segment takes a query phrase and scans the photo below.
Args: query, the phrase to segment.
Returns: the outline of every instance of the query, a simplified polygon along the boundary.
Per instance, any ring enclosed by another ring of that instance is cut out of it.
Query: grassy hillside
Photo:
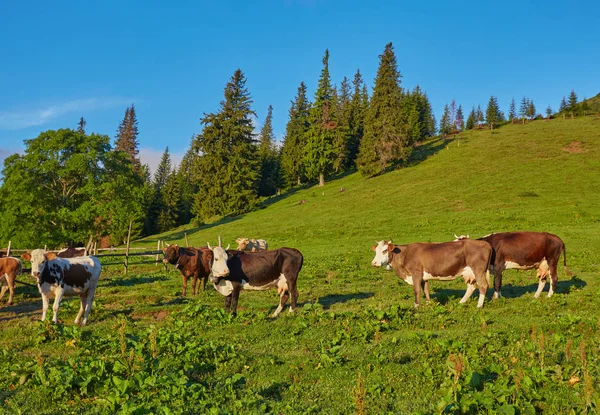
[[[303,251],[305,264],[299,278],[300,308],[294,315],[284,313],[274,321],[267,317],[279,301],[275,292],[242,292],[238,317],[234,320],[221,312],[223,298],[211,288],[197,297],[180,298],[181,284],[178,272],[150,266],[123,278],[118,267],[105,269],[88,328],[78,329],[71,325],[78,308],[76,301],[65,301],[60,316],[66,324],[57,328],[32,321],[40,315],[41,301],[33,289],[19,287],[15,306],[0,308],[0,382],[5,412],[41,412],[53,402],[63,411],[160,413],[165,406],[175,413],[436,413],[444,409],[451,413],[572,413],[597,410],[600,403],[600,267],[600,118],[590,117],[507,125],[498,130],[467,132],[450,141],[434,140],[415,148],[413,165],[367,180],[355,174],[329,182],[325,187],[296,190],[270,201],[267,209],[196,228],[183,228],[137,242],[138,246],[155,246],[157,238],[182,244],[184,230],[195,247],[216,242],[219,234],[226,245],[241,236],[267,239],[270,247],[291,246]],[[433,282],[433,302],[414,311],[412,289],[390,272],[371,267],[373,241],[391,237],[398,243],[451,240],[454,233],[477,237],[494,231],[535,230],[557,233],[566,243],[571,278],[560,268],[558,293],[553,297],[534,300],[535,271],[506,271],[502,298],[477,311],[475,299],[462,307],[463,282]],[[79,362],[95,368],[89,375]]]

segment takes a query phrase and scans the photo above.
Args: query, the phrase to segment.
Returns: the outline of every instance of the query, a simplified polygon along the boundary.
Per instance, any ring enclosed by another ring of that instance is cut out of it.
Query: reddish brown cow
[[[491,234],[478,239],[489,243],[493,249],[492,266],[492,271],[494,275],[494,298],[501,297],[502,274],[505,269],[519,269],[523,270],[537,268],[538,288],[534,296],[535,298],[539,297],[545,286],[548,275],[552,279],[547,297],[551,297],[556,290],[558,278],[557,268],[561,253],[564,257],[564,265],[566,269],[566,251],[564,242],[558,236],[545,232],[504,232]],[[460,240],[466,238],[462,236],[456,239]]]
[[[198,279],[202,279],[203,283],[203,291],[205,291],[208,278],[211,271],[210,267],[210,263],[213,257],[212,251],[206,247],[196,248],[185,248],[175,245],[169,245],[163,249],[164,255],[163,262],[173,264],[181,273],[183,286],[182,295],[186,296],[188,278],[193,277],[192,285],[193,295],[196,295],[198,291],[197,283]]]
[[[2,286],[0,294],[0,300],[2,299],[6,291],[9,290],[9,297],[7,305],[12,305],[14,296],[15,282],[16,276],[20,274],[22,270],[21,260],[11,257],[4,257],[0,259],[0,279]]]
[[[86,256],[87,253],[85,248],[81,248],[67,247],[57,252],[56,256],[60,258],[70,258]]]
[[[477,306],[482,308],[488,286],[490,259],[492,255],[492,250],[489,244],[481,241],[464,240],[458,242],[436,243],[416,243],[405,245],[384,244],[383,241],[371,248],[377,253],[371,264],[378,267],[388,264],[393,268],[397,276],[414,287],[415,301],[415,307],[419,306],[421,288],[423,288],[427,300],[430,300],[428,284],[428,280],[453,280],[462,276],[467,286],[467,290],[460,302],[465,303],[474,292],[476,282],[479,287],[480,294]]]

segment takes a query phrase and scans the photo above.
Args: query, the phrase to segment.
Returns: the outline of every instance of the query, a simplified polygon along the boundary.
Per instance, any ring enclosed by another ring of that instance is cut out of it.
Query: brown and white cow
[[[186,296],[188,278],[193,278],[192,283],[193,295],[197,295],[200,283],[197,287],[197,280],[202,280],[203,291],[206,291],[206,284],[211,270],[210,266],[213,256],[212,251],[206,247],[196,248],[186,248],[180,247],[176,244],[172,244],[163,249],[164,255],[163,262],[174,265],[180,272],[182,276],[182,283],[183,285],[182,296]]]
[[[67,247],[57,252],[56,256],[60,258],[71,258],[85,256],[87,255],[86,248],[81,248]]]
[[[557,268],[561,253],[563,254],[565,269],[566,267],[566,251],[564,242],[558,236],[545,232],[536,232],[525,231],[521,232],[512,232],[494,233],[477,239],[489,243],[493,249],[492,270],[494,277],[494,293],[493,298],[501,297],[502,274],[505,269],[517,269],[524,270],[537,268],[538,288],[533,298],[539,298],[546,284],[547,277],[550,276],[551,282],[547,298],[551,297],[556,290],[558,278]],[[469,237],[455,235],[456,240],[463,240]]]
[[[276,288],[280,296],[280,303],[272,316],[275,317],[281,312],[289,297],[291,296],[290,313],[296,308],[298,295],[297,284],[297,279],[303,263],[303,255],[295,248],[281,248],[276,250],[255,252],[229,251],[217,246],[213,248],[209,247],[213,252],[213,260],[211,266],[212,274],[210,278],[216,288],[225,298],[225,309],[236,315],[239,296],[241,290],[266,290],[272,288]]]
[[[101,272],[101,265],[97,257],[87,256],[67,259],[58,257],[53,253],[37,249],[22,255],[22,259],[31,261],[31,275],[36,278],[39,291],[42,296],[43,306],[41,321],[45,320],[50,296],[54,294],[53,315],[53,322],[58,323],[58,313],[62,297],[78,295],[81,302],[79,312],[75,320],[75,324],[86,325]]]
[[[15,284],[16,277],[21,273],[22,269],[22,265],[20,260],[16,258],[12,257],[2,257],[0,260],[0,278],[2,287],[0,294],[0,300],[2,299],[7,290],[9,290],[9,297],[7,305],[12,305],[13,303]]]
[[[379,267],[389,264],[398,276],[414,288],[415,300],[415,307],[419,307],[421,287],[423,288],[427,301],[430,300],[428,280],[453,280],[462,276],[467,286],[467,291],[459,303],[465,303],[471,296],[475,289],[475,284],[478,285],[480,293],[477,307],[482,307],[484,302],[489,278],[489,267],[492,254],[491,248],[488,243],[477,241],[466,240],[458,242],[434,243],[416,243],[405,245],[386,244],[382,241],[371,248],[377,253],[371,265]]]
[[[249,251],[254,252],[268,250],[268,246],[267,242],[263,239],[236,238],[236,242],[238,245],[237,250],[242,251]]]

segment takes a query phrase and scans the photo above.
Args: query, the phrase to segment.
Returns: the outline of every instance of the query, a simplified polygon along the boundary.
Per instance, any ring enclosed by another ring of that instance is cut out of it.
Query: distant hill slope
[[[546,120],[504,126],[497,130],[470,131],[453,137],[453,141],[433,140],[415,149],[415,157],[423,161],[368,180],[356,174],[328,182],[325,186],[292,191],[273,200],[265,209],[198,228],[184,227],[139,241],[138,245],[151,246],[159,238],[182,244],[184,230],[188,233],[190,244],[196,246],[216,243],[219,235],[235,248],[235,238],[242,236],[267,239],[270,247],[290,246],[298,248],[305,254],[307,267],[316,275],[325,275],[333,269],[347,271],[351,274],[360,269],[368,272],[371,256],[369,248],[375,240],[392,237],[398,243],[451,240],[454,233],[481,236],[495,231],[528,230],[548,231],[561,235],[569,248],[575,240],[580,247],[595,239],[600,231],[600,117]]]
[[[600,114],[600,93],[593,97],[585,99],[578,103],[577,103],[575,112],[579,115],[584,115],[584,108],[585,110],[585,115]],[[571,111],[569,110],[565,110],[556,114],[556,116],[562,115],[564,113],[570,117]],[[584,107],[587,103],[587,107],[585,109]]]

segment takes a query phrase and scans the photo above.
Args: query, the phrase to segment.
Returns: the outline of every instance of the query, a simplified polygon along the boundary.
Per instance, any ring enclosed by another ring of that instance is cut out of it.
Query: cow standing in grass
[[[206,247],[198,248],[184,248],[174,244],[163,249],[164,257],[163,262],[174,265],[180,272],[182,276],[182,283],[183,285],[182,296],[186,297],[188,279],[193,277],[192,284],[193,295],[198,294],[199,283],[197,287],[197,281],[201,279],[203,281],[202,286],[204,292],[206,289],[206,284],[211,271],[210,266],[213,256],[212,251]]]
[[[87,253],[85,248],[81,248],[67,247],[57,252],[56,256],[60,258],[72,258],[86,256]]]
[[[228,251],[220,247],[211,248],[209,244],[209,248],[213,251],[213,259],[211,267],[212,272],[211,281],[219,292],[225,296],[225,308],[235,316],[240,292],[242,290],[266,290],[272,288],[276,288],[280,296],[280,303],[272,316],[276,317],[282,310],[287,301],[291,296],[290,313],[296,308],[298,295],[297,284],[297,279],[303,263],[303,256],[297,249],[289,248],[281,248],[276,250],[255,252]]]
[[[31,261],[31,275],[36,278],[43,303],[43,310],[41,320],[44,321],[46,317],[50,296],[54,294],[53,315],[52,322],[57,323],[60,304],[63,296],[70,296],[79,295],[81,303],[80,309],[75,320],[75,324],[86,325],[101,272],[101,265],[98,259],[92,256],[87,256],[67,259],[58,257],[53,253],[38,249],[21,255],[23,260]]]
[[[263,251],[268,250],[268,246],[267,242],[263,239],[238,238],[236,241],[238,244],[237,250],[242,251],[248,251],[252,252]]]
[[[480,241],[484,241],[490,244],[493,250],[492,265],[492,270],[494,277],[494,293],[493,298],[501,297],[502,274],[505,269],[517,269],[522,270],[537,269],[538,287],[534,297],[538,299],[546,284],[549,275],[551,282],[547,298],[551,297],[557,288],[558,275],[557,270],[561,252],[564,258],[564,265],[566,270],[566,250],[564,242],[558,236],[545,232],[505,232],[491,234],[478,239]],[[457,241],[469,239],[468,236],[455,236]]]
[[[5,294],[8,289],[9,291],[9,297],[7,305],[12,305],[13,303],[15,284],[16,277],[21,273],[22,269],[22,265],[20,260],[16,258],[10,257],[2,257],[0,260],[0,279],[2,287],[0,294],[0,301]]]
[[[467,286],[467,291],[459,303],[465,303],[471,296],[475,289],[475,284],[478,285],[480,293],[477,307],[482,307],[484,302],[489,278],[489,269],[492,252],[490,245],[486,242],[467,240],[458,242],[436,243],[416,243],[404,245],[385,244],[383,240],[371,248],[376,254],[371,265],[379,267],[389,264],[399,277],[414,288],[415,300],[415,307],[419,306],[421,289],[424,290],[427,301],[430,300],[428,280],[453,280],[462,276]]]

